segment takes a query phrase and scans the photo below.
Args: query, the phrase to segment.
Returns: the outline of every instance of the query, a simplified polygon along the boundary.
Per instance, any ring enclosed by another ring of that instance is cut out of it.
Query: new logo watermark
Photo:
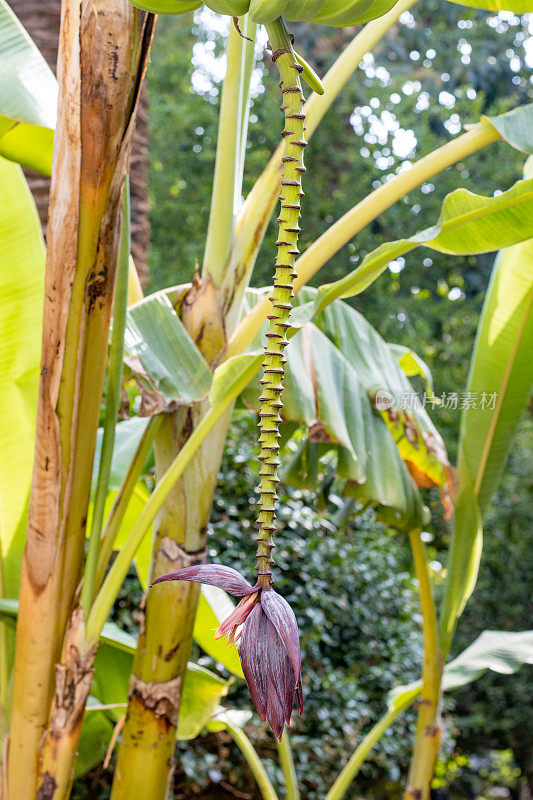
[[[376,394],[375,401],[375,406],[377,410],[381,411],[385,411],[393,407],[394,403],[394,399],[391,393],[384,389],[379,389]]]
[[[414,391],[401,393],[397,407],[402,410],[412,410],[421,409],[428,406],[451,410],[477,409],[490,411],[495,409],[498,399],[498,393],[476,392],[444,392],[439,396],[429,395],[425,392],[421,395]],[[376,394],[375,401],[375,408],[380,411],[386,411],[396,405],[394,396],[386,389],[379,389]]]

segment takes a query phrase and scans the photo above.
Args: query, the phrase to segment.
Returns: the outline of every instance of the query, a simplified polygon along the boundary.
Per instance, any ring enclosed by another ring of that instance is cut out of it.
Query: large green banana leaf
[[[0,205],[0,476],[0,551],[5,583],[2,591],[7,596],[17,597],[33,460],[34,438],[41,345],[42,303],[44,280],[44,245],[36,209],[20,166],[0,158],[0,183],[2,190]]]
[[[51,173],[54,130],[56,122],[58,91],[56,79],[25,30],[4,0],[0,0],[0,155],[48,175]]]
[[[128,311],[124,342],[127,365],[136,376],[143,400],[142,413],[157,413],[164,410],[171,410],[179,403],[188,404],[206,397],[211,387],[212,375],[209,366],[186,330],[166,293],[159,292],[131,306]]]
[[[415,484],[426,486],[443,486],[446,482],[447,458],[443,442],[422,406],[411,409],[415,393],[397,359],[383,340],[358,312],[341,301],[336,301],[293,336],[286,350],[287,361],[284,398],[283,421],[305,427],[305,435],[297,438],[299,446],[285,462],[281,475],[287,482],[307,488],[318,488],[324,468],[320,463],[324,459],[345,482],[344,494],[378,506],[380,517],[397,527],[415,527],[422,524],[423,505]],[[260,387],[257,376],[242,395],[246,403],[257,410]],[[298,296],[299,303],[311,303],[316,290],[306,288]],[[249,307],[257,300],[258,292],[248,292]],[[386,407],[379,412],[376,408],[376,400],[384,399]]]
[[[533,236],[533,179],[520,180],[508,190],[491,197],[476,194],[464,189],[458,189],[450,193],[444,200],[437,224],[408,238],[382,244],[366,256],[358,267],[340,280],[319,287],[313,306],[303,306],[294,310],[290,318],[296,326],[301,326],[335,299],[352,297],[362,292],[383,273],[391,262],[420,246],[453,255],[468,255],[494,251],[523,241]]]
[[[444,649],[449,647],[455,623],[476,583],[482,547],[482,521],[501,474],[512,435],[529,398],[533,381],[533,238],[502,251],[496,260],[485,300],[470,368],[467,389],[477,401],[463,411],[459,444],[458,475],[460,490],[457,498],[446,593],[444,601],[441,629]],[[533,172],[533,161],[529,159],[525,174]]]
[[[512,674],[525,664],[533,664],[533,630],[519,632],[499,631],[485,631],[458,656],[445,666],[442,685],[443,691],[451,691],[475,681],[485,672],[489,670],[502,674]],[[399,707],[404,704],[406,699],[411,698],[411,703],[420,693],[423,685],[420,680],[404,686],[395,687],[388,695],[388,707]]]

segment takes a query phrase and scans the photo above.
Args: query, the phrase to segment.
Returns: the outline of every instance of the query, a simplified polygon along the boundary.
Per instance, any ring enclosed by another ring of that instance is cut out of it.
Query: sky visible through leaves
[[[362,141],[360,153],[364,159],[373,156],[375,168],[383,173],[383,179],[374,181],[374,188],[397,173],[408,169],[417,157],[417,139],[413,130],[402,126],[394,110],[383,107],[379,97],[371,97],[368,104],[355,107],[350,119],[354,132]],[[226,68],[226,58],[223,46],[229,27],[229,19],[203,7],[194,14],[195,27],[202,37],[193,46],[193,70],[191,78],[191,90],[216,103]],[[526,15],[522,18],[510,12],[502,11],[492,15],[485,15],[485,24],[497,34],[506,33],[511,28],[516,28],[513,48],[508,48],[498,59],[506,61],[511,71],[517,73],[524,67],[533,69],[533,15]],[[440,75],[442,87],[438,94],[438,104],[451,113],[443,122],[445,130],[452,136],[458,135],[469,120],[463,120],[455,110],[457,95],[446,89],[451,74],[444,72]],[[431,104],[430,95],[418,80],[407,79],[401,86],[401,94],[397,91],[391,92],[389,100],[393,107],[399,106],[405,98],[416,98],[414,111],[418,114],[428,110]],[[265,69],[261,60],[267,43],[266,30],[260,25],[255,38],[257,64],[251,82],[252,101],[264,92]],[[367,78],[377,82],[382,90],[392,83],[390,72],[369,52],[362,60],[360,66]],[[460,35],[456,44],[456,57],[465,67],[471,63],[472,46],[468,40],[470,31],[477,23],[471,19],[460,19],[457,26]],[[409,55],[413,67],[430,67],[437,54],[433,46],[424,51],[412,50]],[[408,28],[416,27],[412,12],[405,11],[400,18],[400,24]],[[406,266],[403,257],[390,262],[389,269],[392,273],[398,273]],[[459,286],[450,286],[447,299],[454,301],[464,296]],[[467,87],[465,93],[468,100],[476,100],[477,93],[473,87]],[[421,188],[422,194],[430,194],[435,186],[428,181]],[[487,55],[487,64],[495,66],[497,61],[494,55]],[[517,74],[512,78],[514,84],[518,85],[525,80]],[[259,120],[253,113],[249,116],[251,126]],[[196,134],[201,135],[204,130],[198,129]],[[533,84],[533,76],[528,80]],[[413,212],[418,213],[415,205]]]

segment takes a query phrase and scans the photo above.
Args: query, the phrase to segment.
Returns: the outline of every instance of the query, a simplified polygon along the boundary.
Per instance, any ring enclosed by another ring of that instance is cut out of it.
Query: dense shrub
[[[288,599],[296,613],[301,629],[305,703],[304,715],[296,721],[292,735],[298,772],[310,800],[321,797],[360,740],[361,736],[384,711],[386,693],[394,684],[418,677],[422,657],[417,598],[410,572],[410,557],[406,538],[373,523],[371,513],[337,528],[332,521],[335,502],[324,512],[317,510],[315,496],[284,487],[281,492],[275,568],[276,588]],[[257,482],[254,416],[244,412],[238,415],[231,429],[218,486],[208,544],[208,560],[225,562],[250,576],[255,554],[254,528],[255,510],[253,488]],[[408,714],[377,746],[374,756],[364,768],[357,785],[365,788],[378,777],[396,782],[408,763],[411,742]],[[251,733],[268,757],[268,748],[275,752],[271,738],[252,726]],[[251,706],[245,687],[231,694],[229,700],[237,707]]]

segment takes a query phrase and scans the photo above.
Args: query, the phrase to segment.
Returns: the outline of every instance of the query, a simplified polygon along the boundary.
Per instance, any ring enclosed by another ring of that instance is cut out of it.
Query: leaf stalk
[[[443,664],[440,646],[437,619],[429,566],[425,549],[419,530],[415,529],[409,534],[418,584],[423,624],[424,654],[422,674],[422,694],[419,708],[415,741],[408,779],[408,785],[404,795],[404,800],[428,800],[440,739],[439,713]]]
[[[303,286],[308,283],[325,263],[367,225],[404,196],[422,183],[458,161],[500,139],[499,133],[490,125],[479,123],[470,130],[419,160],[409,169],[395,176],[367,196],[344,215],[312,244],[296,262],[295,266],[298,276],[294,283],[295,294]],[[265,320],[271,312],[272,306],[269,298],[265,296],[242,321],[229,340],[224,355],[224,359],[244,351],[250,346]]]
[[[130,217],[129,178],[126,178],[123,194],[122,225],[118,260],[113,312],[113,321],[110,347],[102,443],[92,522],[80,601],[86,620],[93,596],[103,518],[109,482],[115,437],[115,429],[120,399],[124,342],[128,294],[129,259],[131,246]]]

